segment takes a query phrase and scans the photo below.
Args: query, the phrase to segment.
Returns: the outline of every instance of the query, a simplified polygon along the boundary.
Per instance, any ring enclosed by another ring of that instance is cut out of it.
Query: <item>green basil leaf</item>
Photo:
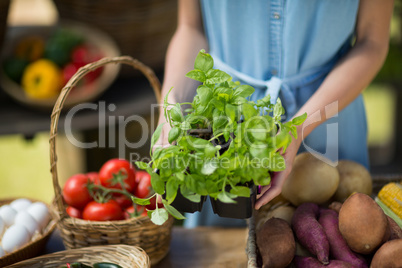
[[[231,77],[230,75],[223,71],[216,69],[210,69],[206,74],[207,78],[205,82],[207,84],[213,84],[222,83],[230,79]]]
[[[249,102],[248,101],[246,98],[239,96],[235,97],[234,97],[232,101],[232,103],[239,105],[245,103]]]
[[[255,89],[249,85],[242,85],[238,87],[237,87],[234,92],[233,95],[235,97],[241,97],[246,98],[250,96],[254,93]]]
[[[211,175],[218,167],[218,161],[217,163],[216,159],[211,159],[213,160],[209,160],[205,161],[202,167],[201,172],[202,174],[208,176],[206,175]]]
[[[268,159],[270,156],[270,151],[271,151],[268,147],[268,145],[263,142],[256,142],[252,144],[251,143],[249,150],[250,154],[255,158],[257,158],[261,160],[266,159]]]
[[[213,98],[210,103],[212,105],[217,109],[218,109],[218,110],[223,112],[225,109],[225,103],[221,100],[219,100],[215,98]]]
[[[198,54],[195,60],[194,67],[194,69],[198,69],[204,72],[208,72],[209,70],[213,68],[214,64],[213,58],[209,54],[204,51],[206,50],[201,50]]]
[[[162,200],[163,203],[165,208],[169,213],[170,214],[175,218],[179,220],[187,219],[177,210],[177,209],[170,205],[164,200]]]
[[[206,77],[205,73],[202,70],[196,69],[188,72],[185,76],[188,78],[204,83],[206,81]]]
[[[153,188],[155,192],[161,195],[165,193],[165,184],[164,182],[158,174],[154,173],[152,173],[151,176],[151,182],[152,188]],[[162,173],[162,170],[161,171]]]
[[[167,221],[169,216],[167,210],[162,208],[158,209],[157,209],[151,212],[151,220],[154,224],[159,225],[161,225]]]
[[[276,104],[274,106],[274,117],[281,117],[281,115],[285,112],[281,102],[280,98],[278,98]]]
[[[227,87],[219,86],[221,87],[216,87],[214,90],[214,95],[222,94],[226,94],[230,96],[231,95],[233,94],[233,89]]]
[[[197,194],[193,192],[187,187],[185,185],[181,185],[180,188],[181,194],[187,199],[193,202],[197,203],[201,201],[201,195]]]
[[[199,96],[200,104],[206,106],[211,99],[212,95],[212,91],[211,88],[202,85],[197,88],[197,95]]]
[[[208,193],[208,194],[215,193],[219,191],[217,184],[213,181],[210,180],[206,180],[206,189]]]
[[[260,124],[258,124],[254,126],[253,125],[252,129],[247,129],[247,130],[255,140],[261,141],[265,141],[267,138],[267,132],[266,128],[265,128]]]
[[[143,199],[132,196],[131,198],[133,203],[134,202],[136,204],[144,206],[145,205],[149,205],[150,203],[149,197],[148,199]]]
[[[245,197],[250,197],[250,188],[245,186],[236,186],[230,190],[230,193],[238,196]]]
[[[177,105],[168,110],[168,113],[171,119],[176,122],[183,122],[183,115],[181,111],[180,105]]]
[[[248,103],[243,103],[242,106],[242,113],[244,116],[245,121],[251,120],[250,119],[258,114],[258,112],[254,107],[254,106]]]
[[[275,136],[275,145],[277,149],[281,148],[285,148],[283,149],[286,150],[287,146],[291,143],[292,139],[290,135],[287,131],[283,130],[279,133],[279,134]]]
[[[297,139],[298,137],[297,128],[295,126],[291,126],[290,129],[291,132],[294,138]]]
[[[180,129],[184,131],[186,131],[192,128],[191,127],[191,126],[189,122],[185,121],[183,121],[180,125]]]
[[[216,154],[216,152],[220,149],[220,145],[219,147],[216,147],[211,144],[210,144],[206,146],[204,150],[205,156],[205,157],[210,158],[214,157]]]
[[[237,197],[234,195],[230,195],[229,193],[225,192],[220,192],[217,197],[221,202],[228,203],[236,203],[236,201],[231,198]]]
[[[152,153],[152,149],[157,141],[159,140],[162,130],[163,126],[166,123],[163,123],[159,125],[158,126],[154,132],[151,139],[151,151]]]
[[[206,186],[205,177],[197,174],[188,174],[186,178],[186,185],[189,190],[200,195],[207,195],[208,193],[206,189]]]
[[[228,118],[230,118],[230,119],[232,123],[236,121],[236,114],[237,110],[236,106],[230,104],[226,104],[225,108],[225,112]]]
[[[139,161],[136,161],[135,164],[139,169],[145,170],[150,167],[149,166],[147,163]]]
[[[279,153],[275,153],[272,157],[272,160],[273,166],[271,170],[277,172],[277,171],[281,171],[286,169],[286,165],[284,157],[280,154]]]
[[[183,173],[175,173],[176,178],[180,181],[183,182],[185,177]]]
[[[299,116],[292,119],[292,124],[295,125],[300,125],[305,121],[307,117],[307,113],[303,113],[305,114]]]
[[[169,131],[168,138],[168,142],[171,143],[174,141],[176,141],[179,137],[181,133],[181,131],[179,127],[174,127]]]
[[[178,189],[179,185],[178,181],[173,177],[172,177],[167,181],[166,186],[166,198],[169,202],[170,203],[174,200],[177,194]]]

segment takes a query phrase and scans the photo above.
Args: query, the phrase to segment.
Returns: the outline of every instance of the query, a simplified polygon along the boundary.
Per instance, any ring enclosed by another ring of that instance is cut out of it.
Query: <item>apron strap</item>
[[[293,92],[296,87],[303,87],[321,78],[329,73],[339,58],[340,57],[336,57],[327,63],[321,66],[313,68],[293,76],[282,79],[276,76],[272,76],[269,80],[265,80],[257,79],[246,74],[238,71],[225,63],[219,58],[211,53],[214,60],[214,67],[223,71],[224,71],[233,77],[233,81],[240,81],[241,83],[250,85],[256,88],[261,88],[265,91],[263,96],[256,96],[258,99],[268,95],[271,97],[271,103],[276,103],[281,91],[283,97],[282,102],[286,108],[287,117],[292,117],[297,111],[297,103]]]

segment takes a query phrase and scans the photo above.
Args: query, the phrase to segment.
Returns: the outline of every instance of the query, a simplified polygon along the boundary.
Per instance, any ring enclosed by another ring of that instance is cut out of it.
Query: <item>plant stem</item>
[[[225,134],[221,133],[217,135],[208,140],[209,141],[211,141]]]

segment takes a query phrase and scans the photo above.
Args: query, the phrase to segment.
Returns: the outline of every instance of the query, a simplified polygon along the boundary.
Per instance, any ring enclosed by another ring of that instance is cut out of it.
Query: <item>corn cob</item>
[[[389,183],[382,187],[382,188],[378,194],[378,198],[388,207],[400,218],[402,219],[402,185],[397,183]]]

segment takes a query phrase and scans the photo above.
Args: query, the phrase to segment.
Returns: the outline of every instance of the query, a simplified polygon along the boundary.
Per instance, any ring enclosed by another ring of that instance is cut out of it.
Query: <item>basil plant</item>
[[[250,197],[249,186],[253,184],[262,186],[270,183],[270,173],[284,170],[286,167],[283,155],[293,138],[297,139],[296,125],[302,124],[306,118],[306,114],[284,123],[281,119],[285,112],[279,97],[275,104],[271,103],[269,95],[255,102],[249,99],[255,90],[252,86],[233,81],[231,76],[221,70],[213,68],[214,64],[213,58],[202,49],[195,59],[194,69],[186,74],[187,77],[201,82],[194,97],[192,102],[180,103],[169,103],[165,97],[163,106],[165,119],[171,128],[168,135],[170,147],[160,147],[154,146],[161,134],[162,125],[158,126],[152,137],[150,154],[151,158],[150,162],[135,162],[138,168],[146,170],[151,176],[151,183],[155,193],[147,199],[133,198],[133,202],[140,205],[150,204],[150,199],[156,197],[163,202],[163,208],[148,211],[148,215],[155,224],[163,224],[168,218],[168,213],[178,219],[184,219],[183,215],[171,205],[179,190],[184,197],[193,202],[200,202],[202,196],[208,196],[226,203],[234,203],[236,197]]]

